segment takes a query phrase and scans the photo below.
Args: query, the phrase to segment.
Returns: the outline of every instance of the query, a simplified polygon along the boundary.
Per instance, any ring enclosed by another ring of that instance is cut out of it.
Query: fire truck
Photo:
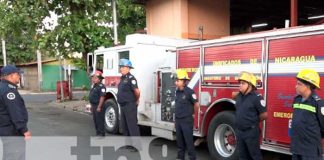
[[[268,119],[259,125],[262,132],[260,139],[262,149],[280,153],[290,154],[289,150],[292,113],[292,103],[296,93],[295,91],[296,75],[302,68],[310,68],[316,70],[321,76],[321,85],[324,80],[324,25],[311,26],[288,28],[226,37],[213,40],[197,41],[165,38],[136,34],[127,36],[125,45],[108,48],[102,48],[89,55],[89,63],[93,68],[102,70],[107,91],[105,105],[105,122],[107,131],[111,133],[121,132],[120,123],[120,109],[116,101],[117,86],[120,78],[118,63],[119,59],[126,58],[132,61],[134,68],[131,72],[137,78],[141,96],[138,108],[138,124],[150,127],[152,135],[169,139],[175,140],[175,130],[174,125],[175,117],[174,113],[175,109],[174,105],[175,87],[172,75],[176,69],[184,69],[189,73],[190,79],[188,86],[195,90],[201,107],[195,115],[194,126],[194,136],[207,142],[210,155],[214,159],[238,159],[238,151],[236,147],[235,122],[235,101],[232,97],[233,93],[238,91],[238,74],[242,71],[253,72],[257,77],[257,91],[265,98],[268,114]],[[324,92],[318,91],[319,96],[324,98]]]

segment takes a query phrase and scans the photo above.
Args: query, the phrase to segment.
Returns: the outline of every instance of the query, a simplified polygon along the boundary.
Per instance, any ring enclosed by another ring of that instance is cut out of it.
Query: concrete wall
[[[188,33],[186,38],[183,32],[185,38],[199,39],[199,31],[198,33],[199,26],[203,26],[203,39],[213,39],[230,35],[230,8],[229,0],[188,0],[189,2],[188,9],[189,7],[188,24]]]
[[[19,67],[20,69],[24,71],[24,73],[22,79],[23,83],[22,81],[21,87],[22,87],[27,90],[39,90],[38,78],[37,67],[36,65],[31,65],[33,66],[25,66]]]
[[[151,0],[147,2],[146,6],[147,29],[147,33],[153,35],[157,35],[166,37],[181,38],[199,39],[199,26],[203,26],[203,39],[212,39],[221,37],[226,36],[230,34],[230,7],[230,2],[227,0],[162,0]]]

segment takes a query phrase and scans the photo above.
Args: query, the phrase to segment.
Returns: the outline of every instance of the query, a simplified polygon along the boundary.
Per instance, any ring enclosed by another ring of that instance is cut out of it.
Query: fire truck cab
[[[122,132],[119,124],[120,109],[117,100],[118,85],[121,74],[119,72],[119,60],[123,58],[128,59],[131,61],[134,67],[131,72],[135,77],[137,79],[139,88],[141,92],[140,101],[138,108],[138,125],[151,126],[152,134],[154,135],[174,140],[174,126],[173,121],[174,117],[172,112],[174,108],[172,104],[175,87],[171,76],[176,67],[176,46],[191,42],[191,40],[186,40],[166,38],[139,34],[135,34],[126,36],[126,44],[122,46],[118,46],[109,48],[100,48],[88,56],[93,58],[87,58],[91,61],[93,59],[93,70],[102,70],[104,78],[103,82],[107,88],[107,92],[105,104],[105,123],[107,131],[111,133],[115,133]],[[91,62],[87,64],[92,64]]]

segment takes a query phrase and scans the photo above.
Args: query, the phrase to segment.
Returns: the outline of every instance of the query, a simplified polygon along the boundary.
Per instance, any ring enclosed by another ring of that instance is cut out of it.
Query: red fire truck
[[[105,77],[104,83],[107,87],[106,114],[106,128],[108,132],[113,133],[120,132],[119,121],[120,108],[116,102],[117,85],[119,80],[118,63],[119,59],[126,58],[132,60],[135,69],[131,71],[138,80],[141,96],[138,116],[140,125],[149,126],[153,135],[173,140],[175,139],[174,118],[174,96],[175,86],[171,75],[178,68],[184,69],[188,72],[191,79],[188,86],[194,89],[198,96],[201,107],[195,117],[194,126],[194,136],[207,141],[210,154],[213,159],[237,159],[236,139],[234,127],[235,102],[232,98],[232,94],[238,90],[238,74],[242,71],[248,71],[254,73],[258,78],[257,86],[258,92],[262,94],[266,102],[268,113],[268,119],[259,125],[262,131],[261,142],[261,149],[289,154],[290,135],[290,125],[292,117],[292,102],[295,95],[295,75],[303,68],[315,69],[321,76],[321,84],[324,80],[324,29],[324,25],[290,28],[240,35],[205,41],[195,41],[163,38],[137,34],[128,36],[125,45],[111,48],[98,49],[94,54],[93,68],[102,69]],[[324,92],[318,91],[319,96],[324,97]]]

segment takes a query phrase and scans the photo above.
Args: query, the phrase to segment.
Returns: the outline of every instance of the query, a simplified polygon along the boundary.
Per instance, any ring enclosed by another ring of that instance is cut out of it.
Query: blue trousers
[[[105,122],[104,118],[104,114],[105,114],[103,109],[102,108],[101,112],[97,112],[97,109],[98,105],[95,105],[91,104],[92,111],[93,115],[93,119],[96,131],[96,135],[105,136],[105,131],[104,120]]]
[[[186,119],[176,119],[176,137],[178,149],[178,152],[177,159],[185,160],[185,154],[186,148],[188,151],[189,159],[191,160],[195,160],[196,158],[196,153],[194,148],[193,137],[193,121],[191,117],[189,121],[186,117]]]
[[[137,122],[138,124],[137,113],[137,107],[136,102],[130,102],[132,103],[128,103],[121,105],[121,120],[123,132],[124,137],[125,136],[140,136],[140,133],[139,128]]]
[[[295,154],[292,155],[292,160],[322,160],[322,157],[320,156],[307,156]]]
[[[242,131],[243,130],[237,130],[237,139],[238,137],[237,144],[239,152],[239,160],[263,160],[260,148],[260,140],[259,142],[260,136],[260,131],[258,127],[257,127],[246,130]]]

